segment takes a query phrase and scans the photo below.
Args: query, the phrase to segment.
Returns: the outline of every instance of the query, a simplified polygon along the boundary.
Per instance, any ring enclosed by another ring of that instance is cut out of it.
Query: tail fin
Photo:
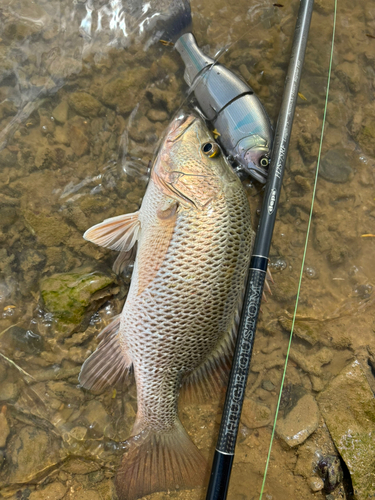
[[[147,429],[128,440],[128,448],[124,455],[115,479],[116,489],[119,500],[135,500],[154,492],[181,489],[189,489],[203,485],[207,469],[207,464],[197,447],[193,443],[180,422],[171,430],[163,433],[157,433]]]

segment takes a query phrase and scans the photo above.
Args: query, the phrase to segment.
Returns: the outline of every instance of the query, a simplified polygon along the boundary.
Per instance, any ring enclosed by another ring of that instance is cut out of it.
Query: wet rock
[[[0,103],[0,121],[9,116],[15,115],[17,112],[17,108],[13,102],[9,100],[4,100],[4,101]]]
[[[321,163],[319,173],[325,180],[335,183],[343,183],[347,182],[350,178],[352,173],[352,169],[348,163],[348,160],[345,155],[342,151],[337,149],[328,151],[323,157]]]
[[[11,438],[7,450],[7,455],[10,464],[9,479],[9,483],[25,483],[43,475],[60,461],[59,446],[58,442],[52,435],[41,429],[30,426],[25,426],[18,433]]]
[[[93,400],[88,403],[81,415],[81,419],[87,423],[90,427],[90,432],[94,432],[96,435],[101,436],[103,435],[110,438],[114,437],[114,432],[110,417],[107,413],[103,405],[97,400]]]
[[[54,318],[59,322],[72,325],[79,325],[85,317],[93,312],[115,292],[112,286],[114,282],[114,276],[110,276],[100,272],[92,272],[87,268],[83,268],[67,273],[56,274],[41,280],[40,287],[41,296],[46,310],[53,314]],[[61,323],[60,328],[62,333],[66,330]]]
[[[53,110],[52,113],[52,117],[58,122],[64,125],[68,118],[69,106],[68,102],[64,100],[65,101],[61,101]]]
[[[347,84],[352,93],[356,93],[360,91],[361,81],[361,76],[362,70],[356,62],[348,62],[346,61],[336,66],[335,73],[339,79]]]
[[[4,402],[13,403],[17,398],[19,393],[19,389],[17,385],[18,384],[13,383],[8,380],[6,380],[0,384],[0,402]]]
[[[64,496],[68,488],[60,482],[54,482],[43,488],[30,493],[28,500],[61,500]]]
[[[10,433],[10,429],[6,418],[6,407],[4,406],[1,411],[0,414],[0,448],[4,448],[6,445],[6,441]]]
[[[2,206],[1,210],[1,214],[0,227],[4,228],[8,226],[13,224],[17,219],[18,217],[18,213],[16,208],[12,206]]]
[[[74,92],[69,97],[69,103],[72,108],[80,115],[86,117],[96,117],[99,113],[101,108],[101,104],[96,98],[85,92]]]
[[[265,405],[258,403],[254,400],[245,398],[244,400],[242,412],[241,417],[242,422],[247,428],[252,429],[263,427],[269,424],[271,420],[271,410]]]
[[[52,396],[65,403],[78,405],[83,402],[84,398],[83,392],[74,386],[66,382],[62,381],[51,381],[47,383],[47,395]]]
[[[374,395],[360,366],[359,362],[355,360],[340,373],[336,378],[332,380],[327,389],[318,396],[319,406],[328,428],[338,450],[349,470],[351,477],[356,499],[363,500],[370,498],[375,494],[375,400]]]
[[[262,383],[262,388],[270,392],[274,390],[275,389],[275,385],[269,380],[263,380]]]
[[[82,62],[73,58],[67,57],[57,57],[49,64],[48,71],[52,77],[56,80],[65,79],[71,75],[76,74],[80,72],[82,67]]]
[[[66,241],[70,234],[71,230],[62,218],[55,214],[53,215],[46,211],[39,211],[25,210],[23,213],[27,228],[29,229],[32,234],[36,235],[37,239],[44,245],[48,247],[53,246],[57,246]]]
[[[148,71],[144,68],[134,68],[120,74],[120,75],[109,82],[103,87],[102,98],[103,103],[110,107],[114,107],[118,113],[123,114],[129,113],[140,99],[147,77]]]
[[[3,334],[1,343],[3,351],[4,352],[9,355],[18,351],[20,352],[24,352],[28,354],[36,354],[40,352],[43,348],[43,340],[40,335],[34,333],[30,330],[27,330],[18,326],[13,326]]]
[[[79,157],[89,153],[90,147],[88,136],[88,131],[87,124],[83,118],[79,117],[75,117],[68,121],[68,137],[70,145],[75,154]]]
[[[367,116],[362,120],[359,126],[359,131],[357,135],[357,139],[360,145],[363,149],[365,151],[371,155],[375,156],[375,120],[374,122],[375,111],[373,111],[371,116]]]
[[[320,322],[317,321],[301,320],[297,318],[294,325],[293,334],[304,340],[313,346],[319,341],[321,328]],[[290,332],[292,325],[292,319],[288,318],[282,315],[278,320],[280,325],[287,331]]]
[[[70,474],[88,474],[95,471],[99,471],[100,467],[96,462],[82,459],[72,459],[67,462],[62,466],[61,470],[66,472]]]
[[[308,394],[299,399],[299,400],[294,408],[288,413],[286,417],[278,420],[276,428],[276,431],[279,437],[287,444],[291,447],[293,447],[304,442],[318,427],[320,418],[318,406],[313,396]]]

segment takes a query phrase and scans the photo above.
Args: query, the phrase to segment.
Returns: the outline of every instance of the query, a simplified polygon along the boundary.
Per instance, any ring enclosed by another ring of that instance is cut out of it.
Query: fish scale
[[[153,166],[151,177],[139,213],[115,217],[93,227],[84,234],[86,239],[127,253],[137,239],[137,253],[129,293],[120,317],[104,336],[97,349],[83,365],[79,380],[85,388],[103,389],[117,380],[122,380],[131,365],[134,369],[137,391],[137,418],[115,481],[120,500],[133,500],[154,491],[201,485],[207,469],[204,459],[184,429],[178,417],[178,398],[182,383],[193,387],[206,377],[215,388],[215,372],[227,364],[232,352],[253,239],[249,204],[241,183],[223,155],[211,159],[203,153],[202,145],[214,140],[201,120],[192,116],[183,116],[172,122]]]

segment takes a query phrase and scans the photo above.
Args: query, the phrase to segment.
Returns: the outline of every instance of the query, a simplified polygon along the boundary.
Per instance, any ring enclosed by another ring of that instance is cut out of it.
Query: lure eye
[[[263,167],[268,167],[269,163],[269,158],[265,156],[260,159],[260,165]]]
[[[218,156],[220,153],[220,149],[218,145],[216,143],[212,142],[208,142],[202,145],[202,152],[207,156],[210,158],[212,158]]]

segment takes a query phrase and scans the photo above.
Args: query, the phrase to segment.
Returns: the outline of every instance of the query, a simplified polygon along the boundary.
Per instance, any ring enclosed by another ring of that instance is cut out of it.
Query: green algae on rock
[[[92,272],[87,268],[81,268],[67,273],[55,274],[41,280],[40,287],[41,295],[45,309],[53,315],[60,325],[58,325],[59,329],[65,331],[63,324],[74,325],[79,325],[84,319],[86,315],[92,313],[118,290],[113,290],[114,277],[98,271]],[[70,334],[72,329],[68,328]]]
[[[94,97],[86,92],[75,92],[69,95],[69,103],[72,108],[80,115],[87,117],[96,117],[100,111],[101,107],[102,107],[99,101]]]
[[[342,370],[336,378],[332,380],[327,389],[318,396],[319,407],[334,442],[350,472],[356,500],[367,500],[375,495],[375,398],[359,362],[356,360]]]

